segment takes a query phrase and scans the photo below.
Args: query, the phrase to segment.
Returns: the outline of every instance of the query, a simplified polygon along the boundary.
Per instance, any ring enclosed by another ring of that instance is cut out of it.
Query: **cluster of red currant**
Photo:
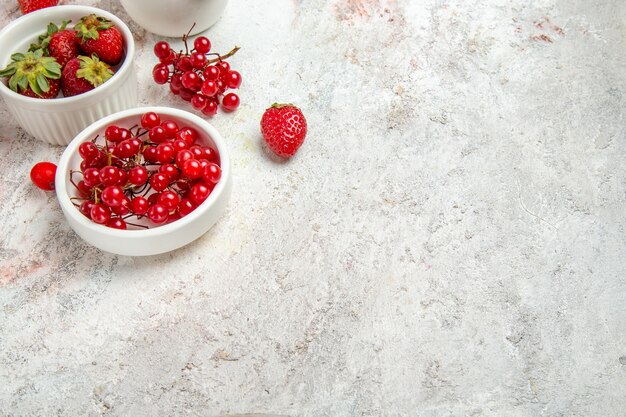
[[[180,126],[172,120],[161,121],[159,114],[148,112],[142,115],[140,125],[128,129],[114,125],[107,126],[102,140],[98,135],[93,140],[80,144],[79,151],[81,158],[80,171],[70,171],[70,180],[79,192],[73,199],[80,212],[96,223],[119,229],[127,229],[127,225],[145,228],[150,224],[160,225],[174,221],[190,213],[206,200],[221,177],[218,154],[213,148],[196,144],[198,133],[192,127]],[[127,219],[135,219],[144,224],[130,223]],[[77,174],[83,177],[77,182]],[[142,222],[145,217],[151,222]]]
[[[240,73],[231,69],[226,59],[236,53],[240,49],[236,47],[225,55],[210,53],[211,43],[209,39],[203,36],[197,37],[194,41],[194,49],[189,51],[187,41],[188,35],[184,35],[183,39],[185,46],[185,52],[181,51],[176,53],[165,40],[157,42],[154,47],[154,53],[160,62],[153,69],[153,79],[158,84],[165,84],[169,82],[170,89],[174,94],[191,103],[193,107],[209,117],[216,114],[220,103],[222,109],[227,112],[235,111],[239,107],[240,99],[236,93],[226,93],[228,89],[238,89],[242,82]]]

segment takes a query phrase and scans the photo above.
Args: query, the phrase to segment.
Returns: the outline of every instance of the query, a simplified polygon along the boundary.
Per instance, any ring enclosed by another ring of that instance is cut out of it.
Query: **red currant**
[[[161,85],[166,84],[169,78],[169,71],[168,69],[163,67],[158,67],[160,68],[155,68],[152,73],[154,81],[158,84]],[[160,65],[165,65],[163,64],[157,64]]]
[[[112,218],[107,221],[106,225],[111,228],[122,230],[126,230],[127,226],[126,222],[122,219],[118,217],[114,217],[116,218]]]
[[[182,71],[188,71],[192,69],[193,67],[190,60],[188,56],[184,56],[179,59],[178,64],[178,68]]]
[[[148,173],[147,169],[143,166],[135,166],[129,170],[128,177],[129,182],[135,186],[140,186],[146,183],[148,179]]]
[[[178,194],[172,191],[163,191],[161,194],[160,192],[157,202],[165,207],[168,211],[168,212],[176,210],[180,202],[180,198]]]
[[[108,141],[111,142],[115,143],[121,141],[122,139],[119,126],[111,125],[106,128],[105,132],[105,136]]]
[[[121,187],[117,186],[108,186],[101,192],[101,199],[107,206],[112,207],[116,207],[122,204],[124,196],[124,193]]]
[[[215,150],[213,148],[209,147],[204,147],[202,148],[203,154],[203,158],[211,162],[216,162],[217,160],[217,154]]]
[[[120,171],[117,167],[111,166],[106,166],[101,168],[99,172],[100,179],[102,183],[106,186],[111,186],[117,184],[119,179],[119,171]]]
[[[200,77],[195,72],[191,71],[187,71],[183,73],[181,80],[183,87],[195,91],[199,89],[201,81]]]
[[[196,51],[205,54],[209,52],[211,48],[211,43],[209,39],[203,36],[198,36],[194,41],[194,47]]]
[[[143,114],[141,118],[141,126],[145,129],[152,129],[152,128],[160,125],[160,119],[159,115],[153,112],[148,112],[144,114]]]
[[[201,112],[207,116],[214,116],[217,112],[218,108],[218,104],[214,101],[209,101]]]
[[[169,163],[167,164],[161,165],[159,168],[159,172],[168,176],[170,180],[170,182],[176,181],[177,180],[179,176],[179,172],[178,168],[174,165]]]
[[[48,162],[39,162],[33,166],[30,172],[30,178],[34,185],[43,190],[47,191],[51,191],[55,189],[55,178],[57,166],[55,164]]]
[[[187,215],[197,208],[197,204],[194,202],[189,198],[185,198],[180,201],[180,202],[178,206],[178,213],[179,213],[181,217]]]
[[[84,182],[87,186],[92,187],[99,185],[101,182],[99,174],[99,170],[95,168],[89,168],[84,171],[83,172],[83,178]]]
[[[242,79],[240,73],[236,71],[232,70],[230,71],[229,71],[226,77],[225,81],[228,88],[234,89],[239,88],[242,82]]]
[[[219,67],[212,65],[204,69],[203,74],[205,80],[210,80],[217,81],[220,77],[220,71]]]
[[[87,161],[96,159],[100,156],[100,152],[94,143],[90,142],[85,142],[80,145],[78,149],[80,155],[83,159]]]
[[[185,161],[182,167],[182,172],[186,177],[190,179],[194,179],[199,178],[202,174],[202,168],[200,162],[196,159],[190,159]]]
[[[126,185],[128,181],[128,176],[127,172],[123,169],[118,169],[118,179],[116,183],[116,185],[122,186],[122,187]]]
[[[169,177],[167,175],[160,173],[156,173],[151,176],[149,182],[152,187],[155,191],[160,192],[164,190],[169,185],[170,181]]]
[[[111,212],[120,216],[123,216],[129,213],[129,209],[130,201],[128,197],[124,196],[120,205],[116,206],[110,207]]]
[[[141,215],[145,214],[148,210],[149,206],[148,200],[143,197],[139,196],[132,199],[129,206],[131,211],[135,214],[137,215]]]
[[[148,136],[150,141],[156,143],[161,143],[167,140],[167,133],[164,127],[160,125],[154,127],[149,131]]]
[[[210,97],[215,95],[218,91],[218,86],[216,82],[212,80],[207,80],[202,83],[201,88],[201,92],[206,96]]]
[[[195,92],[196,91],[185,88],[182,88],[180,91],[180,96],[183,100],[188,101],[190,101],[195,94]]]
[[[198,160],[203,159],[204,155],[204,153],[201,146],[197,145],[194,145],[189,148],[189,149],[192,153],[194,158]]]
[[[169,163],[173,161],[176,154],[175,148],[169,143],[162,143],[157,146],[156,157],[157,161],[161,163],[161,164],[165,164]]]
[[[174,138],[179,129],[178,125],[174,121],[168,120],[163,122],[162,123],[161,125],[164,129],[166,134],[166,138],[169,139]]]
[[[188,127],[184,127],[177,132],[176,137],[177,139],[181,139],[184,140],[190,147],[197,139],[198,135],[196,131],[192,128]]]
[[[206,96],[202,94],[195,94],[191,99],[191,103],[193,107],[197,110],[201,110],[205,107],[208,100]]]
[[[163,205],[159,204],[154,204],[148,209],[147,214],[148,218],[155,224],[161,224],[166,222],[169,216],[167,209]]]
[[[156,146],[148,146],[144,148],[143,152],[143,156],[146,162],[152,163],[156,162]]]
[[[160,41],[155,43],[154,48],[154,53],[156,57],[161,58],[165,58],[169,56],[170,54],[170,46],[167,42],[163,41]]]
[[[239,107],[240,101],[239,97],[234,93],[230,93],[225,95],[222,99],[222,108],[226,111],[230,112],[234,111]]]
[[[174,139],[171,143],[177,153],[182,150],[187,149],[189,146],[185,140],[181,139]]]
[[[178,167],[182,167],[187,160],[192,159],[194,158],[194,154],[189,150],[182,150],[177,153],[175,161],[178,166]]]
[[[207,199],[211,192],[211,188],[206,184],[202,182],[197,182],[199,183],[194,184],[191,189],[189,194],[192,201],[199,205]]]
[[[190,59],[192,66],[196,69],[201,69],[205,66],[207,62],[207,58],[205,54],[199,52],[195,52],[190,55]]]
[[[91,200],[84,200],[79,207],[79,211],[84,215],[89,218],[91,218],[91,210],[94,204]]]
[[[215,65],[219,67],[222,74],[227,74],[230,69],[230,65],[228,62],[224,61],[221,61],[215,64]]]
[[[100,224],[105,224],[109,220],[111,216],[111,212],[109,208],[102,204],[97,203],[92,206],[90,213],[90,217],[93,222]]]
[[[204,181],[208,183],[217,184],[221,177],[221,168],[217,164],[209,162],[206,166],[203,167],[202,173],[202,177]]]

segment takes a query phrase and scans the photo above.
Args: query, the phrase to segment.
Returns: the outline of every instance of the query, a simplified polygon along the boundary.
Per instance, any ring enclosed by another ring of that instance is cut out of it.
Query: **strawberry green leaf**
[[[20,53],[15,53],[11,55],[11,59],[14,61],[20,61],[24,59],[25,58],[24,54]]]
[[[12,64],[0,71],[0,77],[8,77],[14,74],[15,74],[16,70],[15,65]]]
[[[17,92],[18,90],[18,77],[16,76],[14,76],[10,78],[9,83],[9,88],[14,91]]]
[[[43,74],[38,74],[36,78],[36,81],[38,86],[43,92],[47,92],[50,90],[50,86],[46,78]]]
[[[36,81],[36,77],[29,77],[28,80],[28,85],[34,93],[40,96],[43,94],[43,93],[40,88]]]

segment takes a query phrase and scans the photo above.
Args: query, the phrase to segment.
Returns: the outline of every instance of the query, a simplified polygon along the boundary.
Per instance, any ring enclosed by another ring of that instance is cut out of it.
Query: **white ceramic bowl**
[[[217,21],[225,8],[228,0],[121,0],[122,5],[131,18],[141,26],[147,30],[158,35],[172,37],[181,37],[188,32],[195,22],[195,25],[190,35],[199,33],[207,29]]]
[[[124,22],[109,12],[92,7],[73,5],[64,5],[39,10],[20,17],[9,24],[0,33],[0,68],[4,68],[11,62],[10,57],[14,52],[26,52],[30,44],[35,41],[46,29],[49,22],[60,23],[64,20],[72,20],[70,26],[83,16],[94,13],[110,20],[118,27],[124,38],[125,56],[123,62],[112,78],[97,88],[86,93],[72,97],[51,99],[41,99],[28,97],[18,94],[7,87],[5,78],[0,84],[0,94],[4,99],[8,108],[23,129],[38,139],[55,145],[66,145],[82,130],[90,124],[109,114],[137,106],[137,83],[134,65],[135,47],[132,34]]]
[[[163,107],[143,107],[122,111],[101,119],[84,130],[71,142],[64,152],[59,163],[55,180],[56,194],[63,212],[70,226],[79,236],[92,245],[105,251],[121,255],[136,256],[154,255],[174,250],[188,244],[206,233],[224,213],[231,193],[232,184],[231,165],[225,142],[217,130],[205,120],[191,113],[178,109]],[[191,126],[199,132],[198,143],[212,146],[219,154],[222,173],[221,178],[207,199],[190,214],[169,224],[141,230],[119,230],[96,224],[83,215],[69,198],[76,196],[76,190],[70,181],[69,171],[79,169],[81,158],[78,152],[79,145],[104,132],[107,125],[114,124],[125,126],[132,126],[140,123],[141,114],[152,111],[160,115],[162,119],[170,119],[176,121],[179,126]]]

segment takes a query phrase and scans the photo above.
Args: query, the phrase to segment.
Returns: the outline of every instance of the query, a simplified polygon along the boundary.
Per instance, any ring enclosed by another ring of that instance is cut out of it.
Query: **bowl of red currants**
[[[107,252],[130,256],[154,255],[174,250],[190,243],[206,233],[224,213],[231,193],[232,183],[230,162],[224,139],[214,127],[202,118],[182,110],[164,107],[145,107],[121,111],[95,122],[76,136],[63,153],[56,172],[55,185],[58,200],[70,226],[79,236],[92,245]]]

